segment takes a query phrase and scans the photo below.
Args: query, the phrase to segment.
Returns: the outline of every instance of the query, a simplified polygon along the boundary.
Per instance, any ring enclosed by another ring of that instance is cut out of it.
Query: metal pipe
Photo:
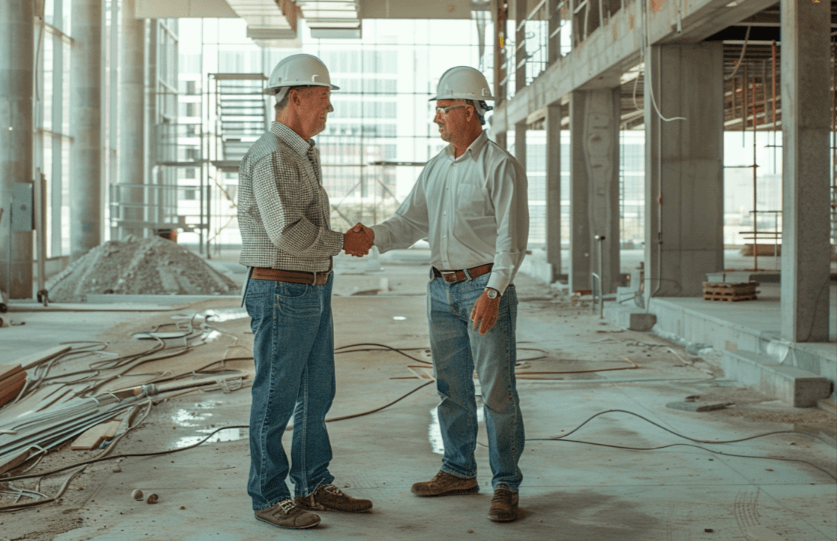
[[[603,294],[604,296],[603,287],[603,242],[605,239],[605,235],[595,235],[595,239],[598,243],[598,270],[599,292],[599,315],[600,319],[603,319]]]
[[[46,307],[48,303],[47,293],[45,285],[46,239],[46,176],[39,171],[34,184],[34,211],[35,225],[37,232],[37,256],[38,284],[37,299]]]
[[[753,217],[754,221],[753,228],[754,258],[754,271],[758,271],[758,229],[757,190],[757,157],[756,138],[757,134],[756,89],[756,79],[754,75],[752,82],[752,96],[753,118]]]
[[[777,50],[775,40],[771,44],[772,66],[772,120],[774,132],[776,129],[776,54]]]

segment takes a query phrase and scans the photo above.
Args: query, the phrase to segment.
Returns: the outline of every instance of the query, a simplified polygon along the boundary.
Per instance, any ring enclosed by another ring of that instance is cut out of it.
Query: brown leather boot
[[[325,484],[319,486],[314,492],[307,496],[303,497],[297,497],[295,500],[295,505],[303,509],[314,510],[332,510],[348,512],[365,512],[370,510],[374,504],[369,500],[361,499],[357,499],[347,495],[333,484]]]
[[[424,497],[429,496],[433,496],[463,494],[473,494],[478,492],[479,488],[476,478],[460,478],[442,471],[439,471],[433,479],[427,482],[420,482],[413,484],[412,489],[413,494]]]
[[[275,526],[288,529],[303,529],[315,527],[320,523],[320,517],[316,514],[307,512],[294,505],[293,501],[289,499],[284,499],[268,509],[255,511],[255,515],[257,519]]]
[[[505,485],[500,484],[496,489],[492,501],[488,515],[488,519],[495,522],[508,522],[516,520],[517,516],[519,497],[518,492],[513,492]]]

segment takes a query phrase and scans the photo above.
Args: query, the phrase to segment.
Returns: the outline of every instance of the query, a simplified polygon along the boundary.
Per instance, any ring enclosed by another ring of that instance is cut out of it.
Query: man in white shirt
[[[432,267],[428,287],[428,320],[434,371],[441,400],[437,410],[445,449],[441,470],[431,481],[413,484],[412,492],[420,497],[478,492],[475,452],[478,422],[472,373],[476,370],[482,392],[495,494],[487,517],[494,522],[509,522],[517,518],[518,489],[523,477],[517,464],[524,448],[524,430],[515,380],[517,300],[513,280],[525,256],[529,226],[526,174],[520,163],[483,133],[484,115],[491,108],[484,101],[493,99],[485,77],[475,69],[463,66],[450,69],[439,80],[435,119],[442,139],[451,143],[424,167],[411,193],[391,218],[370,228],[358,224],[354,230],[367,232],[381,252],[408,247],[424,237],[430,242]]]

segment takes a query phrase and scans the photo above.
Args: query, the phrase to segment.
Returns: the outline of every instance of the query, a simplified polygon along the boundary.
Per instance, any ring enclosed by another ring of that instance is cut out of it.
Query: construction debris
[[[125,241],[113,240],[95,248],[52,279],[47,285],[51,300],[58,303],[67,302],[84,302],[88,294],[118,294],[223,295],[236,293],[239,289],[234,281],[214,269],[201,258],[187,249],[171,241],[155,236],[142,239],[130,236]]]
[[[227,349],[240,348],[237,337],[209,324],[209,313],[173,314],[173,322],[155,325],[148,334],[154,344],[139,351],[126,342],[125,346],[134,353],[123,354],[107,351],[107,344],[100,342],[78,342],[21,358],[0,367],[0,396],[6,405],[0,400],[0,480],[7,484],[9,480],[39,478],[39,473],[9,476],[8,472],[24,468],[31,469],[50,451],[68,446],[72,449],[101,450],[94,458],[80,461],[54,497],[25,487],[23,495],[32,501],[0,505],[0,513],[56,501],[67,487],[70,481],[91,463],[103,460],[110,455],[128,432],[141,425],[156,403],[188,392],[218,390],[229,392],[242,388],[251,374],[252,355],[232,358],[226,353],[197,355],[196,360],[176,359],[211,341],[216,349],[219,337],[228,337]],[[226,364],[235,360],[243,361],[248,364],[238,369]],[[175,333],[157,333],[163,326],[177,329]],[[121,470],[117,464],[113,471]]]

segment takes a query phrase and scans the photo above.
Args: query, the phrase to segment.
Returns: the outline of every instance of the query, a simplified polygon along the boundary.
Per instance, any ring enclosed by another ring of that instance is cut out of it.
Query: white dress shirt
[[[454,159],[454,148],[451,144],[429,161],[421,173],[409,196],[389,219],[372,227],[375,234],[375,244],[382,253],[392,249],[405,248],[426,237],[431,247],[431,264],[439,270],[461,270],[494,262],[487,286],[496,289],[502,294],[513,280],[524,258],[527,246],[529,223],[526,173],[522,165],[500,146],[489,140],[483,131],[460,157]]]

